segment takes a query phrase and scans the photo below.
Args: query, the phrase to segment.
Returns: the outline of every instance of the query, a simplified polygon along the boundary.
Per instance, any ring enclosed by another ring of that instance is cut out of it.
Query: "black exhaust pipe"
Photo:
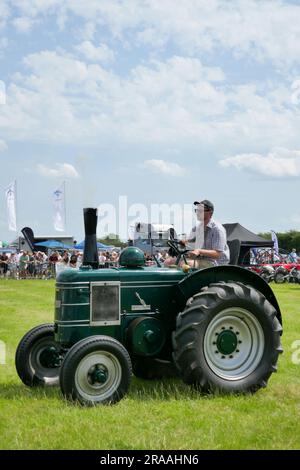
[[[84,246],[83,261],[83,266],[90,266],[94,269],[99,269],[99,260],[98,255],[96,234],[97,222],[97,209],[91,208],[85,208],[84,211],[85,240]]]

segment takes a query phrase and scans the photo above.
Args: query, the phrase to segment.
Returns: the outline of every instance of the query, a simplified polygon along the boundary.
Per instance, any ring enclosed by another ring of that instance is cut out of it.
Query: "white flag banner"
[[[54,214],[53,221],[55,230],[60,231],[65,231],[65,183],[61,183],[63,184],[57,189],[53,192]]]
[[[12,231],[17,231],[16,212],[16,181],[14,181],[6,188],[5,193],[7,211],[8,229]]]
[[[272,241],[274,242],[274,251],[278,256],[279,254],[279,246],[277,234],[276,235],[275,231],[271,230]]]

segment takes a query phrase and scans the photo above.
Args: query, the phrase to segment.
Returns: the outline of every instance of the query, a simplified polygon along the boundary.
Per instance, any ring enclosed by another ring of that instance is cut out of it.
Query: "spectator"
[[[69,256],[68,252],[64,252],[60,260],[56,263],[55,267],[56,273],[56,275],[57,277],[59,273],[69,267]]]
[[[107,259],[104,253],[102,252],[100,252],[99,259],[99,267],[104,267],[105,265],[105,263]]]
[[[23,252],[22,252],[20,257],[19,260],[19,278],[24,279],[27,277],[27,268],[29,260],[29,257],[27,252],[25,251]]]
[[[296,251],[296,250],[294,247],[290,253],[289,253],[288,257],[288,261],[292,263],[298,263],[298,257]]]
[[[18,269],[17,271],[18,266],[18,262],[16,253],[12,253],[9,259],[8,269],[10,277],[17,279],[18,275]]]
[[[8,268],[8,263],[9,259],[6,253],[5,252],[0,255],[0,271],[1,277],[5,277],[7,276]]]
[[[45,278],[46,266],[47,268],[46,264],[47,258],[45,254],[39,251],[35,255],[36,274],[37,278],[41,278],[44,276]]]
[[[35,275],[36,270],[35,267],[35,258],[33,254],[34,253],[28,253],[29,260],[28,261],[27,272],[29,275],[29,277],[34,277]]]
[[[111,254],[111,258],[110,258],[112,263],[114,264],[112,265],[116,265],[119,259],[119,256],[117,252],[113,251]]]
[[[55,267],[57,262],[61,259],[58,252],[56,251],[52,253],[49,258],[49,266],[52,274],[55,278],[56,272],[56,271]]]
[[[77,256],[76,254],[72,254],[70,258],[69,266],[72,268],[77,268]]]
[[[54,264],[55,265],[60,259],[59,253],[56,251],[54,252],[52,252],[49,258],[49,262],[50,264]]]
[[[77,260],[77,268],[78,268],[82,265],[83,259],[83,252],[76,251],[78,252],[76,252]]]
[[[65,251],[63,254],[61,261],[61,262],[64,266],[68,266],[69,264],[69,256],[68,252]]]

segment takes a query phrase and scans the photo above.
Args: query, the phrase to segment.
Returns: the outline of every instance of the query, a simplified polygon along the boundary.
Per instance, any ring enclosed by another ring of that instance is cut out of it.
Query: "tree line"
[[[292,230],[290,230],[286,232],[277,232],[278,242],[280,249],[282,249],[289,252],[294,248],[296,249],[297,253],[300,252],[300,231]],[[268,240],[272,238],[270,232],[267,232],[263,233],[259,233],[260,236]]]
[[[111,233],[104,237],[97,239],[98,242],[111,246],[123,248],[127,246],[127,243],[120,240],[119,236],[116,234]]]

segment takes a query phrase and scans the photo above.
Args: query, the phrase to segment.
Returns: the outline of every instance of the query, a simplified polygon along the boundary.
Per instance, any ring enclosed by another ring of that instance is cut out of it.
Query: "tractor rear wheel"
[[[282,329],[276,315],[276,311],[267,299],[258,291],[252,287],[240,283],[229,282],[212,284],[202,290],[188,301],[185,310],[177,316],[177,328],[173,335],[174,360],[185,383],[195,386],[199,391],[208,392],[243,393],[257,391],[260,387],[265,387],[271,374],[276,371],[278,356],[282,351],[280,340]]]
[[[24,384],[31,387],[41,385],[57,385],[59,381],[59,372],[63,357],[62,353],[54,338],[54,324],[44,324],[36,327],[27,332],[21,340],[16,351],[15,362],[17,373]]]
[[[128,353],[122,344],[113,338],[106,336],[93,336],[82,340],[75,344],[68,352],[62,366],[60,376],[60,383],[62,392],[70,401],[77,401],[83,405],[112,404],[118,402],[127,392],[130,384],[132,373],[131,361]]]

